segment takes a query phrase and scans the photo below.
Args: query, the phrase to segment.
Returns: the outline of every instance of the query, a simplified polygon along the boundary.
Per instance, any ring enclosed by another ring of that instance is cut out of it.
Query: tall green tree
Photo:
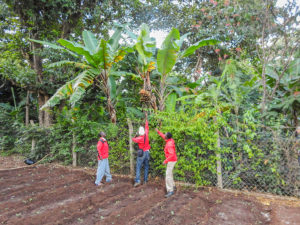
[[[62,99],[70,98],[70,102],[73,106],[83,96],[87,88],[91,86],[96,81],[100,80],[99,84],[106,97],[107,107],[110,117],[112,123],[116,123],[117,119],[115,106],[112,100],[115,96],[116,92],[116,85],[114,77],[111,74],[113,66],[124,58],[129,48],[121,47],[119,44],[123,27],[118,27],[109,40],[101,39],[97,39],[95,35],[92,32],[84,30],[82,34],[84,45],[63,39],[59,39],[58,42],[62,46],[55,45],[47,42],[32,40],[34,42],[44,44],[55,49],[66,51],[80,58],[81,62],[77,62],[65,60],[53,64],[50,66],[62,66],[71,64],[84,70],[76,77],[64,85],[43,105],[42,109],[56,105]]]

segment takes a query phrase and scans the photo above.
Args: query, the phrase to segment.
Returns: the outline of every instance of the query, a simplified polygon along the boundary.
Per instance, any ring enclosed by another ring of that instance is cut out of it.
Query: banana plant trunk
[[[150,98],[148,103],[145,103],[156,111],[157,109],[156,98],[154,94],[152,92],[152,88],[150,80],[150,73],[148,70],[144,76],[143,75],[144,79],[144,84],[143,88],[146,92],[150,94]]]
[[[111,97],[110,90],[108,83],[108,78],[107,71],[103,71],[105,72],[101,73],[101,76],[104,93],[107,99],[107,109],[109,113],[111,122],[115,124],[116,124],[117,119],[115,106],[113,102],[112,101]]]
[[[165,101],[167,96],[165,96],[166,86],[166,77],[164,77],[166,76],[162,77],[160,84],[160,89],[158,93],[159,93],[159,110],[162,111],[165,109]]]
[[[111,122],[115,124],[117,120],[116,112],[115,107],[111,100],[109,92],[106,96],[107,98],[107,105],[108,111],[110,115]]]

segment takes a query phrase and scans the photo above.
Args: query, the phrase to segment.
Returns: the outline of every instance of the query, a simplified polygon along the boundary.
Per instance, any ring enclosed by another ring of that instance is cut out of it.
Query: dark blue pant
[[[149,165],[150,155],[149,151],[145,151],[142,157],[137,157],[136,164],[136,177],[135,181],[136,183],[140,183],[140,171],[142,166],[144,165],[144,182],[147,182],[148,178]]]

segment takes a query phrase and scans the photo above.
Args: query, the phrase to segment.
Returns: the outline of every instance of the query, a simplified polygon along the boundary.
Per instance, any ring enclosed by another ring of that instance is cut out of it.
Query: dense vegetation
[[[96,145],[98,132],[105,129],[110,145],[110,163],[114,173],[130,173],[129,128],[133,122],[134,132],[144,123],[144,111],[149,112],[151,155],[151,176],[163,175],[163,143],[153,129],[157,127],[164,132],[170,131],[175,139],[179,159],[175,172],[176,179],[201,185],[215,185],[226,187],[258,189],[280,194],[295,195],[299,186],[297,152],[295,141],[295,128],[299,126],[300,92],[299,10],[296,1],[289,1],[283,6],[279,6],[275,0],[233,0],[127,1],[59,0],[46,1],[5,0],[0,2],[1,30],[0,37],[0,112],[0,150],[2,154],[19,153],[36,160],[42,159],[49,162],[58,161],[72,165],[91,166],[96,165]],[[158,30],[163,31],[167,34],[161,47],[157,45],[151,33]]]

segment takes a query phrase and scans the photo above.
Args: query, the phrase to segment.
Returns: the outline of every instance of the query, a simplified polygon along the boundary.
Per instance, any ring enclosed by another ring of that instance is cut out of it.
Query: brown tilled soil
[[[95,170],[78,168],[74,169],[51,164],[30,166],[23,164],[21,168],[11,168],[21,166],[21,164],[7,166],[2,163],[10,158],[0,157],[0,224],[80,224],[113,224],[117,225],[132,224],[147,224],[151,225],[166,224],[208,224],[212,225],[289,224],[300,225],[300,200],[295,198],[286,198],[247,192],[221,191],[215,188],[204,188],[197,190],[178,187],[176,194],[168,199],[164,198],[164,186],[154,182],[133,189],[131,179],[119,176],[113,176],[113,182],[99,187],[94,186]]]

